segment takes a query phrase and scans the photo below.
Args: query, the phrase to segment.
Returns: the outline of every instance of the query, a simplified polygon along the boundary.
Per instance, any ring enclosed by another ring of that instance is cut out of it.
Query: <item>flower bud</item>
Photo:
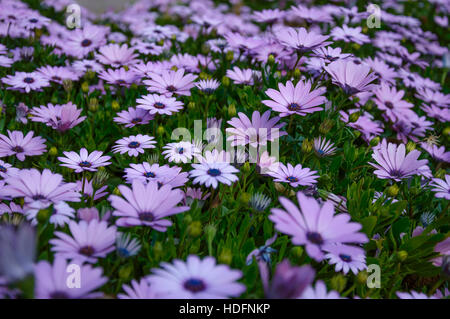
[[[207,73],[203,72],[202,71],[199,75],[199,79],[204,80],[208,79],[209,77]]]
[[[113,100],[111,104],[111,108],[115,111],[119,110],[120,109],[120,105],[118,101],[117,100]]]
[[[268,57],[267,63],[270,65],[273,65],[275,62],[275,58],[271,53]]]
[[[87,71],[84,76],[87,80],[91,80],[95,78],[96,74],[93,70],[87,70]]]
[[[446,137],[449,137],[450,135],[450,127],[446,127],[443,131],[442,135]]]
[[[361,114],[360,112],[355,112],[351,114],[350,114],[349,118],[349,122],[353,123],[357,121],[359,118]]]
[[[188,227],[188,234],[192,237],[197,237],[201,235],[202,233],[202,225],[200,221],[193,221]]]
[[[207,240],[212,242],[217,232],[217,228],[213,225],[212,224],[208,224],[204,229],[204,232],[206,236]]]
[[[408,141],[407,146],[406,144],[406,148],[407,152],[411,152],[411,151],[416,149],[416,144],[413,142],[412,141]]]
[[[393,185],[387,188],[386,190],[386,194],[390,197],[396,197],[398,195],[399,191],[399,187],[395,184],[393,184]]]
[[[249,203],[251,196],[251,194],[244,192],[240,195],[239,199],[242,204],[247,205]]]
[[[195,103],[192,101],[188,103],[188,109],[192,110],[195,109]]]
[[[160,241],[156,241],[154,245],[152,250],[154,255],[156,259],[160,259],[161,258],[164,251],[164,249],[162,243]]]
[[[232,61],[234,58],[234,52],[232,51],[228,51],[226,54],[226,60],[228,61]]]
[[[285,193],[283,192],[287,189],[280,183],[276,182],[275,184],[274,182],[274,186],[277,192],[281,193]]]
[[[131,263],[128,264],[123,266],[119,269],[119,278],[123,280],[123,281],[127,281],[130,277],[133,271],[133,264]]]
[[[300,79],[301,75],[301,73],[300,69],[295,69],[294,74],[295,75],[293,75],[296,80]]]
[[[84,93],[88,93],[89,91],[89,83],[87,82],[83,82],[81,86],[81,88]]]
[[[377,136],[378,137],[374,137],[371,141],[370,139],[370,146],[373,147],[377,146],[379,144],[380,140],[381,139]]]
[[[67,92],[71,92],[73,88],[73,84],[72,80],[68,79],[64,79],[66,80],[63,80],[63,86],[65,91]]]
[[[58,153],[58,151],[56,147],[52,146],[49,150],[49,155],[52,156],[56,156]]]
[[[399,262],[401,262],[405,261],[408,257],[408,253],[406,251],[402,250],[402,251],[397,252],[396,257]]]
[[[96,112],[98,110],[99,104],[97,98],[90,98],[88,102],[88,107],[91,112]]]
[[[224,76],[223,75],[222,82],[223,86],[227,87],[228,86],[230,85],[230,79],[228,77]]]
[[[296,246],[291,249],[291,253],[293,257],[300,258],[303,254],[304,251],[302,247],[300,246]]]
[[[115,189],[114,187],[113,194],[119,196],[121,195],[121,194],[120,190],[116,187]]]
[[[361,271],[357,274],[356,278],[358,283],[364,285],[367,283],[368,275],[368,273],[364,270],[365,271]]]
[[[45,223],[50,217],[52,208],[50,207],[47,208],[39,210],[38,214],[37,215],[37,219],[39,223]]]
[[[305,139],[302,144],[301,148],[302,152],[306,153],[310,153],[311,152],[313,148],[313,144],[310,140],[306,139]]]
[[[250,163],[248,161],[246,162],[245,162],[241,169],[242,169],[242,172],[246,173],[250,173],[251,169]]]
[[[218,262],[221,264],[231,264],[233,256],[229,248],[223,248],[218,258]]]
[[[208,54],[210,51],[210,46],[208,44],[204,43],[201,48],[201,51],[203,55],[208,55]]]
[[[334,124],[334,122],[333,121],[329,119],[326,119],[320,124],[319,128],[319,132],[324,135],[325,135],[333,128]]]
[[[166,132],[165,131],[164,127],[160,125],[160,127],[159,125],[157,129],[157,133],[158,135],[162,135]]]
[[[230,104],[228,108],[228,114],[230,117],[234,117],[236,114],[236,108],[234,104]]]

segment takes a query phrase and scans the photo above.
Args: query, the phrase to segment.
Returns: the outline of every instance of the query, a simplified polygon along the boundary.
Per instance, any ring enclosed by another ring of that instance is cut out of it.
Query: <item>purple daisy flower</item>
[[[155,181],[160,186],[167,184],[171,185],[173,189],[174,188],[184,186],[188,180],[187,175],[188,177],[188,172],[181,172],[182,168],[177,166],[171,167],[167,165],[160,166],[158,163],[152,164],[145,162],[141,164],[130,164],[130,168],[125,168],[125,176],[127,183],[131,184],[133,180],[137,179],[146,184],[151,181]]]
[[[268,89],[265,93],[273,100],[264,100],[261,102],[274,110],[281,113],[279,117],[284,117],[293,114],[304,116],[309,113],[313,113],[322,110],[322,108],[317,106],[323,104],[328,100],[322,95],[326,92],[326,87],[321,87],[311,90],[312,83],[310,81],[304,82],[300,80],[294,87],[293,83],[289,81],[284,85],[281,83],[278,84],[279,91],[272,89]]]
[[[68,224],[72,237],[62,232],[58,231],[54,233],[57,238],[52,239],[48,242],[52,245],[51,251],[55,252],[56,257],[60,256],[64,258],[77,260],[81,262],[96,263],[98,258],[103,258],[115,249],[116,233],[116,226],[108,226],[107,222],[94,219],[89,222],[82,220],[78,222],[72,221]]]
[[[138,103],[137,107],[147,111],[152,115],[157,114],[161,114],[172,115],[172,114],[180,111],[183,107],[183,102],[177,100],[173,97],[167,97],[163,95],[153,94],[149,94],[142,97],[136,101]]]
[[[385,179],[391,179],[398,182],[405,178],[421,174],[421,170],[428,162],[428,160],[418,160],[418,158],[421,154],[418,150],[413,150],[406,155],[406,149],[404,144],[397,145],[392,143],[381,143],[378,147],[373,150],[372,158],[377,162],[375,163],[368,163],[376,169],[374,172],[378,178]]]
[[[194,158],[198,158],[201,154],[201,149],[196,145],[190,142],[186,141],[180,141],[182,142],[169,143],[162,148],[165,149],[162,153],[169,162],[181,163],[179,162],[187,163]]]
[[[422,142],[424,143],[421,143],[421,147],[430,154],[433,158],[434,159],[438,161],[450,163],[450,152],[446,152],[445,146],[443,146],[439,147],[439,146],[434,144],[430,144],[426,142]]]
[[[114,210],[113,215],[119,217],[115,224],[122,227],[143,226],[148,226],[160,232],[164,232],[172,225],[172,221],[163,218],[189,210],[188,206],[176,206],[183,200],[184,193],[178,189],[172,189],[172,185],[164,185],[160,188],[157,182],[151,181],[145,186],[140,180],[133,180],[131,189],[124,185],[119,185],[118,188],[124,198],[114,195],[109,195],[109,200]]]
[[[145,80],[144,84],[148,85],[147,89],[151,92],[156,92],[165,95],[169,97],[175,94],[189,96],[191,96],[190,89],[194,87],[194,81],[198,76],[189,73],[184,75],[185,69],[180,69],[176,71],[170,70],[164,70],[161,75],[154,72],[150,74],[150,80]]]
[[[42,76],[43,78],[49,80],[47,81],[54,82],[62,85],[64,80],[68,80],[77,81],[79,77],[78,76],[78,75],[69,68],[67,67],[50,66],[46,66],[38,69],[37,70]]]
[[[231,146],[240,145],[245,145],[249,144],[253,147],[257,147],[259,145],[266,145],[268,141],[273,142],[275,139],[288,134],[285,132],[279,130],[287,124],[285,123],[278,123],[280,119],[278,116],[270,118],[270,111],[266,111],[262,116],[259,111],[253,111],[251,120],[243,113],[239,112],[237,117],[232,118],[231,120],[227,122],[233,128],[227,128],[226,132],[231,135],[226,139],[231,142]]]
[[[100,72],[98,76],[110,84],[120,86],[126,87],[130,87],[133,83],[135,83],[137,79],[137,75],[131,70],[127,70],[124,68],[121,68],[117,69],[111,69],[105,70]]]
[[[347,94],[352,95],[361,92],[370,91],[376,88],[376,84],[369,84],[373,81],[378,78],[374,73],[370,73],[370,67],[362,64],[359,65],[348,59],[340,60],[333,62],[323,68],[331,75],[333,82],[334,83],[342,88]]]
[[[208,94],[212,94],[220,85],[220,84],[217,80],[213,79],[208,79],[210,80],[201,80],[196,83],[195,84],[196,87],[204,93]]]
[[[432,191],[435,192],[435,197],[438,198],[443,198],[447,200],[450,200],[450,175],[446,174],[445,179],[433,178],[431,183],[430,186],[433,187]]]
[[[74,127],[82,122],[86,119],[86,116],[80,116],[82,110],[77,108],[77,106],[71,102],[66,103],[68,104],[60,105],[54,105],[50,103],[46,106],[34,107],[30,112],[31,116],[32,114],[31,120],[35,122],[41,122],[61,132],[64,132]]]
[[[315,287],[311,286],[307,287],[299,299],[342,299],[337,291],[327,291],[327,287],[323,281],[320,280],[316,282]]]
[[[315,138],[314,141],[313,147],[316,154],[320,157],[324,157],[334,155],[336,151],[336,148],[333,143],[325,138],[321,137],[317,138]]]
[[[99,151],[93,151],[90,155],[85,148],[81,148],[80,155],[73,151],[67,152],[62,153],[67,157],[58,157],[58,160],[64,163],[59,165],[67,167],[75,170],[76,173],[80,173],[84,171],[97,171],[98,167],[106,166],[111,164],[111,162],[107,162],[112,158],[109,156],[102,156],[103,152]]]
[[[95,54],[95,58],[101,63],[105,65],[109,65],[114,68],[116,68],[127,65],[132,65],[138,62],[137,58],[137,54],[134,53],[134,48],[129,48],[127,44],[122,44],[121,46],[118,44],[109,44],[99,48],[98,53]]]
[[[131,280],[131,285],[123,285],[122,288],[125,293],[121,293],[117,295],[117,299],[157,299],[157,295],[150,285],[147,279],[141,279],[139,282],[135,280]]]
[[[214,257],[205,257],[202,261],[197,255],[190,255],[185,262],[178,260],[174,260],[172,264],[164,262],[160,264],[162,268],[153,269],[153,274],[146,277],[155,293],[163,298],[172,299],[219,299],[231,297],[238,297],[245,291],[246,287],[236,281],[242,277],[242,272],[238,270],[232,270],[226,265],[217,265]]]
[[[295,188],[299,186],[309,186],[313,185],[317,183],[316,179],[320,176],[316,175],[317,171],[313,171],[308,168],[303,168],[301,164],[297,164],[294,168],[289,162],[286,167],[283,163],[279,163],[276,171],[270,171],[266,174],[273,177],[275,182],[281,182],[288,183]]]
[[[321,206],[314,198],[305,196],[302,192],[297,192],[297,199],[300,206],[300,210],[293,202],[281,196],[279,200],[285,210],[277,208],[273,208],[269,217],[270,220],[275,223],[275,228],[282,233],[292,236],[292,243],[296,245],[305,245],[308,255],[318,261],[325,259],[324,250],[327,251],[332,244],[360,244],[368,241],[367,236],[363,233],[357,232],[362,228],[359,223],[350,222],[351,218],[350,215],[345,213],[335,214],[334,205],[328,201]]]
[[[359,272],[367,268],[365,260],[365,250],[359,247],[338,244],[327,247],[327,253],[325,256],[328,260],[330,264],[335,264],[335,271],[338,272],[342,271],[345,275],[351,270],[355,275]]]
[[[396,112],[408,111],[415,106],[407,101],[402,100],[405,93],[403,90],[397,91],[395,87],[390,88],[387,84],[383,82],[378,89],[374,92],[376,96],[374,100],[380,110],[386,112],[386,114],[393,122],[397,120]]]
[[[9,196],[13,198],[22,197],[24,198],[25,203],[29,204],[33,203],[34,208],[39,204],[43,207],[46,207],[51,204],[63,201],[74,202],[80,202],[80,194],[75,191],[76,184],[72,183],[64,183],[63,178],[60,174],[55,174],[46,168],[41,172],[36,169],[23,169],[18,171],[15,175],[5,178],[6,185],[0,189],[0,196]]]
[[[255,72],[251,69],[245,69],[241,70],[241,69],[235,66],[232,70],[227,70],[226,75],[229,78],[236,84],[253,85],[254,83]]]
[[[424,293],[413,291],[409,291],[411,292],[396,292],[396,294],[399,298],[400,299],[436,299],[436,297],[432,296],[430,297],[428,296]]]
[[[18,171],[20,170],[16,168],[12,166],[12,165],[1,160],[0,161],[0,177],[4,178],[5,179],[10,176],[16,175]]]
[[[342,53],[342,49],[338,47],[339,48],[333,48],[329,46],[330,47],[323,47],[313,50],[313,56],[320,58],[326,62],[326,63],[330,63],[340,59],[344,59],[348,58],[353,55],[351,54],[346,54]]]
[[[52,264],[44,260],[36,264],[34,272],[36,280],[35,287],[35,297],[38,299],[78,299],[97,298],[103,296],[103,293],[93,291],[104,285],[108,279],[102,275],[102,268],[94,268],[90,265],[79,264],[72,261],[70,263],[65,259],[57,256]],[[80,287],[70,287],[68,284],[69,277],[72,272],[68,272],[73,266],[71,265],[77,266],[79,270],[81,284]]]
[[[330,36],[324,36],[313,31],[309,32],[304,28],[297,28],[297,29],[290,27],[279,27],[275,32],[275,36],[280,42],[282,44],[288,48],[291,48],[302,54],[309,51],[323,47],[331,43],[326,41]]]
[[[226,162],[210,162],[204,161],[203,163],[197,164],[192,164],[193,170],[190,171],[190,177],[193,178],[193,184],[200,184],[209,187],[217,188],[219,183],[223,183],[227,185],[230,185],[238,180],[238,178],[235,173],[240,172],[235,167]]]
[[[145,149],[155,148],[154,144],[156,144],[154,137],[146,135],[138,134],[139,135],[126,137],[116,141],[116,145],[111,148],[114,153],[119,153],[121,154],[128,153],[129,156],[137,157],[141,152],[143,155]]]
[[[13,75],[9,75],[3,78],[2,77],[2,82],[11,86],[12,86],[12,89],[23,90],[27,93],[33,91],[40,90],[41,88],[50,86],[49,81],[43,77],[40,73],[36,72],[27,73],[25,72],[17,72]]]
[[[154,116],[152,115],[147,111],[141,108],[137,108],[129,107],[127,112],[126,110],[125,110],[118,113],[116,117],[113,118],[114,122],[122,124],[125,124],[125,127],[128,128],[134,127],[136,125],[141,125],[148,124],[150,120],[154,120]]]
[[[370,42],[370,38],[366,35],[361,32],[363,28],[359,27],[354,27],[356,28],[348,27],[347,25],[343,25],[341,29],[341,27],[336,27],[332,29],[331,35],[333,39],[337,41],[341,40],[345,42],[353,42],[361,45],[365,43],[369,43]]]
[[[12,132],[8,130],[8,137],[0,133],[0,157],[10,156],[15,155],[19,161],[24,161],[26,156],[35,156],[40,155],[44,153],[46,149],[46,145],[45,144],[46,140],[39,136],[33,137],[34,133],[33,131],[28,132],[24,138],[22,131],[12,131]]]

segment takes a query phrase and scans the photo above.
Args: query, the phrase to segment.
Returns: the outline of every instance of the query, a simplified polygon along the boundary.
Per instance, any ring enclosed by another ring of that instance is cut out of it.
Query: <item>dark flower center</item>
[[[38,195],[35,195],[31,198],[36,201],[46,199],[46,197],[40,194],[36,194]]]
[[[289,182],[298,182],[298,178],[297,178],[293,176],[290,176],[286,178]]]
[[[299,111],[301,108],[301,106],[296,103],[293,103],[289,104],[287,108],[289,109],[287,110],[294,111]]]
[[[139,213],[139,218],[141,221],[152,222],[155,218],[153,214],[154,213],[148,212],[142,212],[144,213]]]
[[[20,146],[16,146],[12,148],[12,151],[17,152],[15,153],[20,153],[24,152],[24,149]]]
[[[194,293],[197,293],[205,290],[206,288],[206,286],[202,279],[192,278],[187,280],[186,280],[184,284],[184,288]]]
[[[389,172],[389,173],[392,177],[401,178],[403,175],[401,171],[396,169],[394,169]]]
[[[185,148],[181,147],[177,149],[178,154],[183,154],[184,153],[184,149]]]
[[[52,79],[52,80],[57,81],[61,81],[61,77],[57,76],[53,76]]]
[[[351,262],[352,260],[351,256],[350,255],[340,254],[339,257],[345,262]]]
[[[138,148],[140,145],[140,143],[136,141],[134,141],[128,144],[129,149],[130,148]]]
[[[147,172],[143,174],[145,175],[144,176],[148,178],[154,178],[157,176],[152,172]]]
[[[50,296],[51,299],[70,299],[70,298],[67,293],[66,293],[62,291],[55,291],[51,293]]]
[[[83,161],[79,163],[79,166],[83,168],[88,168],[92,166],[92,165],[91,163],[86,161]]]
[[[319,233],[315,232],[308,232],[306,238],[312,243],[318,245],[322,245],[324,241],[323,240],[322,236]]]
[[[30,19],[29,18],[29,22],[33,23],[37,23],[38,21],[38,19],[34,18]]]
[[[163,109],[165,108],[165,104],[164,104],[160,102],[155,102],[153,106],[158,109]]]
[[[24,82],[28,84],[30,84],[34,82],[35,80],[31,77],[27,77],[23,79]]]
[[[116,84],[121,85],[121,84],[125,84],[126,82],[126,81],[122,79],[118,79],[116,82]]]
[[[386,103],[385,101],[385,106],[389,108],[390,109],[394,108],[393,107],[393,106],[392,102],[388,101]]]
[[[221,173],[219,169],[209,169],[207,172],[209,175],[215,177],[221,175]]]
[[[407,76],[407,77],[410,81],[414,81],[414,78],[411,76]]]
[[[93,42],[89,39],[85,39],[81,42],[81,46],[86,47],[90,46],[92,43]]]
[[[172,86],[174,85],[170,85],[167,87],[165,88],[170,92],[175,92],[177,90],[176,87]]]
[[[81,248],[80,247],[79,253],[86,256],[92,256],[95,252],[94,248],[91,246],[85,246]]]
[[[142,118],[135,118],[131,120],[132,125],[133,124],[137,124],[141,122],[142,120]]]
[[[4,173],[8,172],[7,171],[6,167],[5,167],[1,165],[0,166],[0,172]]]

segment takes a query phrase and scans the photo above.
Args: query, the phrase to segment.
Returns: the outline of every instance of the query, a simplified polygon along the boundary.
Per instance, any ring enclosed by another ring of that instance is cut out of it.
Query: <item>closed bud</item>
[[[228,61],[232,61],[234,58],[234,52],[232,51],[228,51],[226,54],[226,60]]]
[[[368,273],[364,270],[365,271],[361,271],[357,274],[356,278],[358,283],[364,285],[367,283],[368,275]]]
[[[37,40],[40,39],[41,35],[42,37],[43,31],[43,30],[39,28],[40,29],[36,29],[34,30],[35,36],[35,37]]]
[[[55,94],[53,97],[52,95],[51,102],[53,104],[57,104],[58,102],[58,98]]]
[[[319,132],[324,135],[325,135],[333,128],[334,124],[334,122],[333,121],[329,119],[325,119],[321,124],[319,127]]]
[[[51,207],[48,208],[39,210],[38,214],[37,215],[37,219],[40,224],[44,223],[50,218],[51,212]]]
[[[301,73],[300,69],[295,69],[294,73],[294,77],[296,80],[300,79],[301,75]]]
[[[402,250],[402,251],[397,252],[396,257],[399,262],[401,262],[405,261],[408,257],[408,253],[406,251]]]
[[[126,65],[123,66],[123,67],[125,71],[129,71],[129,67]]]
[[[270,65],[273,65],[275,62],[275,58],[271,53],[268,57],[267,63]]]
[[[247,205],[249,203],[251,196],[251,194],[244,192],[240,195],[239,199],[242,204]]]
[[[203,72],[202,71],[199,75],[199,79],[204,80],[208,79],[209,77],[207,73]]]
[[[97,98],[90,98],[88,102],[88,107],[91,112],[96,112],[98,110],[99,104]]]
[[[224,76],[223,75],[222,81],[222,85],[226,87],[230,85],[230,79],[228,77]]]
[[[241,169],[244,173],[250,173],[251,169],[250,163],[249,162],[245,162]]]
[[[226,248],[223,248],[218,258],[218,262],[221,264],[231,264],[233,256],[230,249]]]
[[[87,82],[83,82],[81,86],[81,88],[84,93],[88,93],[89,91],[89,83]]]
[[[450,135],[450,127],[446,127],[443,131],[442,135],[446,137],[449,137]]]
[[[313,148],[313,144],[311,140],[305,139],[302,144],[301,148],[302,152],[306,153],[310,153],[311,152]]]
[[[51,156],[55,156],[59,153],[58,152],[57,148],[53,146],[53,148],[52,146],[49,150],[49,155]]]
[[[157,130],[157,134],[159,135],[163,135],[165,131],[164,127],[160,125],[161,126],[158,126]]]
[[[408,152],[409,152],[416,149],[416,144],[414,142],[410,141],[409,141],[406,146],[407,153]]]
[[[361,136],[361,132],[357,130],[352,133],[354,134],[356,138],[359,138]]]
[[[162,243],[160,241],[156,241],[154,245],[152,250],[154,255],[156,259],[160,259],[161,258],[164,251],[164,249]]]
[[[100,169],[95,173],[93,180],[93,185],[97,188],[99,188],[103,186],[108,179],[109,178],[109,174],[107,173],[105,169],[100,170]],[[104,168],[105,167],[101,167],[99,168]]]
[[[280,183],[274,183],[274,186],[277,192],[282,193],[286,190],[285,186],[284,186]]]
[[[111,104],[111,108],[115,111],[119,110],[120,109],[120,105],[118,101],[114,100],[113,100]]]
[[[191,110],[195,109],[195,103],[192,101],[188,103],[188,109],[192,109]]]
[[[90,70],[89,70],[85,73],[84,77],[89,80],[91,80],[95,78],[96,74],[94,71]]]
[[[207,55],[210,51],[210,46],[208,44],[204,43],[201,48],[202,54]]]
[[[355,43],[353,45],[354,50],[359,50],[361,47],[359,44]]]
[[[351,114],[350,114],[349,118],[349,122],[353,123],[357,121],[359,118],[361,114],[360,112],[355,112]]]
[[[133,264],[131,263],[126,265],[125,265],[120,268],[119,271],[119,278],[123,280],[123,281],[127,281],[130,277],[133,271]]]
[[[64,79],[66,80],[63,80],[63,87],[66,92],[71,92],[73,88],[73,84],[72,80],[68,79]]]
[[[176,71],[178,70],[177,66],[173,66],[172,65],[171,70]]]
[[[445,179],[445,177],[446,173],[447,173],[445,169],[440,168],[437,172],[436,174],[436,178]]]
[[[300,258],[303,254],[304,251],[302,247],[300,246],[296,246],[292,248],[291,251],[292,256],[296,258]]]
[[[163,46],[164,44],[164,39],[163,39],[157,42],[158,47],[159,46]]]
[[[230,104],[228,108],[228,114],[230,117],[234,117],[236,114],[236,108],[234,104]]]
[[[201,235],[202,233],[202,225],[200,221],[193,221],[188,227],[188,234],[192,237],[197,237]]]
[[[330,285],[333,290],[335,290],[340,293],[345,289],[347,282],[347,278],[341,274],[338,274],[331,278]]]
[[[373,147],[377,146],[380,142],[380,138],[378,137],[374,137],[370,142],[370,146]]]
[[[204,229],[205,234],[208,241],[212,241],[214,238],[217,232],[217,228],[213,225],[212,224],[208,224]]]
[[[396,197],[398,195],[399,191],[399,187],[395,184],[391,186],[386,189],[386,194],[390,197]]]
[[[120,190],[116,187],[115,189],[114,187],[113,194],[119,196],[121,195],[121,194]]]

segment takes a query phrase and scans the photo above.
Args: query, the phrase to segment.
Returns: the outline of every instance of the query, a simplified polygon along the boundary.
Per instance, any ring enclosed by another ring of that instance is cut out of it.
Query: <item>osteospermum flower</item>
[[[16,173],[20,170],[16,168],[12,166],[12,165],[1,160],[0,161],[0,177],[4,178],[4,179],[10,176],[12,176],[16,174]]]
[[[169,162],[181,163],[179,162],[187,163],[195,157],[199,157],[201,154],[201,149],[194,144],[190,142],[182,141],[183,142],[170,143],[162,148],[165,149],[162,153]]]
[[[232,70],[227,70],[226,76],[231,79],[234,83],[238,84],[253,85],[254,83],[254,71],[251,69],[245,69],[241,70],[241,69],[235,66]]]
[[[55,252],[55,256],[60,256],[69,259],[74,259],[82,262],[95,263],[98,258],[104,258],[109,253],[115,249],[114,245],[116,238],[116,226],[110,226],[104,221],[94,219],[89,222],[82,220],[78,222],[72,221],[68,224],[72,237],[62,232],[55,232],[56,238],[49,241],[52,246],[52,251]]]
[[[335,61],[324,67],[325,70],[331,75],[333,83],[340,86],[347,94],[352,95],[361,92],[370,91],[376,88],[376,84],[371,84],[377,77],[374,73],[370,73],[370,67],[363,64],[356,64],[349,59]]]
[[[98,151],[93,151],[90,155],[85,148],[81,148],[80,155],[73,151],[67,152],[62,153],[67,157],[58,157],[58,160],[64,163],[59,165],[63,166],[68,167],[75,170],[76,173],[80,173],[84,171],[97,171],[97,168],[111,164],[111,162],[107,162],[112,158],[109,156],[102,156],[104,152]]]
[[[109,195],[109,200],[114,210],[113,215],[119,217],[115,224],[122,227],[143,226],[148,226],[158,231],[164,232],[172,225],[172,221],[163,218],[189,210],[188,206],[176,206],[183,200],[183,192],[178,189],[174,189],[169,185],[164,185],[160,187],[157,182],[151,181],[144,185],[140,180],[133,180],[131,189],[123,185],[117,186],[124,198],[114,195]]]
[[[185,262],[178,260],[174,260],[172,264],[166,263],[161,263],[161,268],[155,268],[147,278],[152,288],[161,298],[174,299],[212,299],[234,297],[240,296],[246,289],[244,285],[235,281],[242,277],[242,272],[238,270],[232,270],[226,265],[217,265],[214,257],[205,257],[202,261],[197,255],[190,255]]]
[[[94,269],[91,265],[87,265],[72,261],[68,262],[65,258],[59,257],[55,257],[53,264],[44,260],[39,262],[35,267],[34,273],[35,277],[35,297],[38,299],[78,299],[97,298],[101,297],[104,293],[94,291],[104,285],[108,279],[102,275],[102,269],[98,267]],[[71,275],[78,269],[80,285],[72,287],[67,283],[71,282]]]
[[[419,292],[415,291],[410,291],[412,292],[396,292],[396,294],[399,298],[400,299],[436,299],[436,297],[432,296],[430,297],[424,293]]]
[[[320,280],[316,282],[315,286],[310,285],[312,286],[307,287],[300,297],[299,299],[341,299],[341,298],[338,292],[333,290],[331,291],[327,291],[327,287],[323,281]]]
[[[422,148],[428,152],[435,160],[449,163],[450,161],[450,151],[446,152],[445,146],[439,146],[434,144],[430,144],[426,142],[422,143],[421,144]]]
[[[130,168],[126,168],[125,171],[126,175],[125,176],[127,183],[131,183],[135,179],[139,180],[145,184],[151,181],[155,181],[161,186],[167,184],[171,185],[174,188],[182,186],[188,181],[188,172],[181,172],[181,167],[175,166],[169,167],[171,166],[165,165],[161,166],[157,163],[151,164],[145,162],[141,164],[130,164]]]
[[[292,187],[305,186],[310,186],[317,183],[316,179],[320,176],[316,175],[317,171],[313,171],[308,168],[303,168],[301,164],[297,164],[294,168],[289,162],[286,167],[283,163],[279,163],[276,171],[270,171],[266,174],[273,177],[275,182],[282,182],[289,183]]]
[[[292,243],[296,245],[305,245],[308,255],[318,261],[324,260],[325,256],[324,251],[328,251],[332,244],[360,244],[368,241],[366,234],[358,232],[362,227],[359,223],[350,222],[351,218],[349,214],[341,213],[335,215],[334,206],[331,202],[327,201],[321,206],[314,198],[305,196],[302,192],[297,192],[297,199],[300,206],[298,208],[292,201],[280,196],[279,201],[285,210],[277,208],[272,209],[269,218],[275,225],[275,229],[283,233],[291,236]]]
[[[124,68],[120,68],[118,69],[110,69],[101,71],[98,76],[110,84],[119,86],[128,87],[137,81],[137,76],[134,72],[133,70],[127,70]]]
[[[129,233],[119,233],[118,231],[116,241],[116,247],[117,253],[120,257],[125,258],[126,258],[137,255],[141,248],[141,246],[138,239],[134,238],[133,239]]]
[[[26,156],[35,156],[43,154],[45,152],[46,148],[45,142],[46,140],[39,136],[33,137],[34,133],[33,131],[28,132],[25,137],[21,131],[12,131],[12,132],[8,130],[8,137],[0,133],[0,157],[10,156],[15,155],[19,161],[24,161]]]
[[[392,143],[381,143],[378,148],[374,149],[372,157],[377,163],[368,163],[376,169],[374,173],[376,174],[378,178],[385,179],[391,179],[395,181],[400,181],[411,176],[421,174],[421,170],[428,162],[428,160],[418,160],[418,158],[421,154],[418,150],[413,150],[406,155],[406,149],[404,144],[397,145]]]
[[[46,106],[34,107],[30,112],[32,121],[45,123],[46,125],[51,127],[61,132],[64,132],[74,127],[79,124],[86,119],[86,116],[80,116],[82,110],[77,108],[76,104],[69,103],[62,105],[54,105],[50,103]]]
[[[331,43],[326,41],[330,36],[324,36],[313,31],[309,32],[304,28],[297,28],[297,29],[290,27],[283,27],[278,29],[275,33],[276,37],[280,43],[289,48],[291,48],[302,54],[309,51],[310,51],[327,45]]]
[[[144,278],[137,282],[136,280],[132,280],[130,285],[123,285],[122,288],[125,293],[121,293],[117,295],[117,299],[157,299],[156,293],[152,288],[148,281]]]
[[[363,28],[359,27],[354,27],[356,28],[348,27],[347,25],[343,25],[341,29],[341,27],[335,27],[331,32],[331,36],[332,36],[334,40],[341,40],[345,42],[353,42],[361,45],[365,43],[369,43],[370,42],[370,38],[366,35],[361,32]]]
[[[193,178],[193,184],[200,184],[209,187],[217,188],[219,183],[223,183],[229,185],[238,180],[238,178],[235,173],[240,172],[235,167],[226,162],[208,162],[204,162],[199,164],[192,164],[193,170],[190,171],[190,177]]]
[[[127,152],[129,156],[133,156],[137,157],[140,153],[144,154],[144,149],[155,148],[154,144],[156,144],[154,137],[146,135],[138,134],[139,135],[126,137],[116,141],[116,145],[112,147],[113,152],[123,154]]]
[[[320,137],[314,139],[313,147],[315,152],[319,157],[323,157],[332,155],[336,152],[336,148],[332,142],[327,140],[326,138]]]
[[[9,196],[13,198],[23,197],[27,204],[33,203],[35,208],[37,203],[41,203],[41,206],[45,207],[53,203],[57,203],[62,201],[75,202],[80,201],[80,196],[75,190],[76,185],[73,183],[64,183],[63,178],[60,174],[55,174],[46,168],[41,172],[36,169],[22,169],[12,176],[7,177],[5,180],[6,185],[0,189],[0,196]]]
[[[384,81],[379,88],[375,92],[376,97],[374,100],[380,110],[384,111],[389,118],[393,121],[396,121],[398,112],[403,112],[408,111],[415,106],[414,105],[402,99],[405,93],[403,90],[397,91],[395,87],[390,88]]]
[[[74,81],[78,80],[78,75],[69,68],[67,67],[49,66],[45,66],[47,67],[42,67],[37,70],[42,76],[44,78],[51,82],[54,82],[62,85],[64,80],[70,80]]]
[[[127,44],[120,45],[118,44],[109,44],[99,48],[98,52],[95,56],[98,61],[103,64],[108,65],[115,68],[126,65],[132,65],[137,62],[136,55],[133,48],[129,48]]]
[[[162,95],[154,94],[148,94],[135,101],[138,103],[137,107],[141,109],[146,110],[150,115],[158,114],[173,115],[171,114],[180,111],[183,107],[183,102],[177,100],[173,97],[167,97]]]
[[[355,274],[367,268],[365,260],[365,253],[363,249],[358,247],[338,244],[340,245],[329,246],[327,250],[328,252],[325,256],[328,260],[330,264],[335,264],[335,271],[337,272],[342,271],[345,275],[351,270]]]
[[[432,191],[435,192],[435,197],[439,198],[443,198],[447,200],[450,200],[450,175],[446,174],[445,179],[433,178],[431,183],[430,186],[433,187]]]
[[[174,94],[181,95],[190,96],[190,89],[194,87],[194,81],[198,76],[191,74],[185,74],[185,69],[180,69],[176,71],[170,70],[165,70],[160,74],[153,72],[150,75],[150,80],[144,80],[144,84],[148,85],[147,89],[151,92],[156,92],[165,95],[169,97]]]
[[[130,128],[135,126],[136,125],[141,125],[148,124],[150,120],[154,120],[154,116],[152,115],[147,111],[141,108],[137,108],[129,107],[127,111],[125,110],[118,113],[116,117],[113,118],[114,122],[122,124],[124,124],[126,128]]]
[[[65,50],[69,55],[77,57],[82,58],[90,53],[90,52],[103,45],[106,44],[106,33],[107,28],[88,23],[87,23],[81,28],[77,28],[71,32],[71,36],[67,40],[67,47]]]
[[[210,94],[214,92],[220,85],[220,84],[217,80],[213,79],[209,79],[211,80],[201,80],[196,83],[195,84],[196,87],[203,92],[207,94]]]
[[[323,109],[317,106],[323,104],[328,100],[322,95],[326,91],[325,87],[321,87],[311,90],[311,81],[304,82],[300,80],[294,87],[293,82],[288,81],[285,86],[281,83],[278,84],[279,90],[269,89],[265,92],[272,100],[263,100],[262,103],[270,107],[275,111],[280,112],[281,117],[287,116],[293,114],[297,114],[303,116],[307,115],[309,113],[313,113]]]
[[[230,141],[232,146],[239,145],[245,145],[249,144],[253,147],[257,147],[259,145],[266,145],[268,141],[272,142],[276,139],[288,133],[279,130],[287,124],[285,123],[278,123],[280,119],[279,117],[270,118],[270,111],[266,111],[262,116],[259,111],[254,111],[251,120],[243,113],[239,112],[237,117],[232,118],[231,120],[227,122],[233,128],[227,128],[226,132],[231,135],[226,139]]]
[[[14,89],[24,90],[27,94],[28,92],[33,91],[39,90],[44,87],[48,87],[50,85],[49,81],[42,76],[42,75],[37,72],[25,73],[27,72],[17,72],[13,75],[9,75],[6,77],[2,78],[2,82],[9,85]]]

